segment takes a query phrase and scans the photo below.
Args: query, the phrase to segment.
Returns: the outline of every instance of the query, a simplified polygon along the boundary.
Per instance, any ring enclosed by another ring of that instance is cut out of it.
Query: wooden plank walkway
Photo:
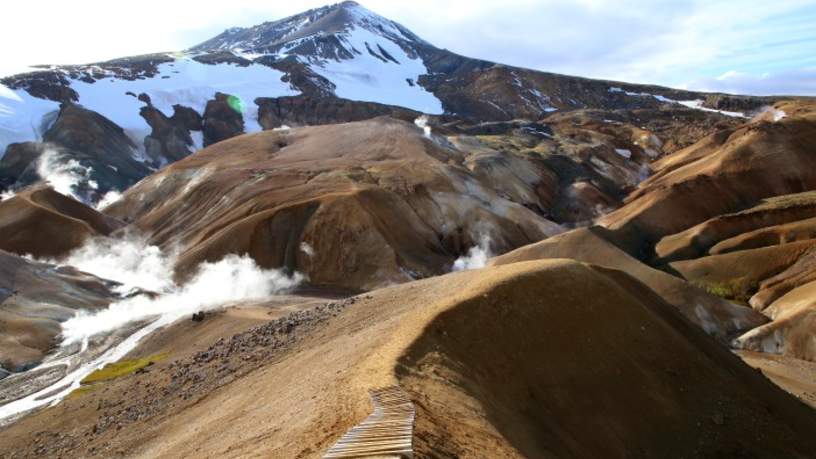
[[[324,455],[323,459],[350,458],[413,458],[412,442],[415,411],[413,404],[406,393],[396,386],[370,390],[371,397],[374,407],[373,413],[359,424],[351,429],[338,440]]]

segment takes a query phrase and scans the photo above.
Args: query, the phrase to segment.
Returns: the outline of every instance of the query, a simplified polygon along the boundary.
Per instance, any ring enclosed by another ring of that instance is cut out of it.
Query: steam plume
[[[455,260],[452,271],[461,271],[481,268],[485,266],[489,258],[493,256],[490,247],[491,243],[489,235],[483,232],[480,237],[479,244],[470,248],[465,256],[464,255]]]
[[[423,130],[425,137],[430,139],[432,134],[431,128],[428,124],[429,119],[425,114],[415,119],[414,123]]]
[[[98,184],[90,178],[92,171],[90,167],[83,166],[76,159],[63,160],[57,151],[49,148],[44,151],[38,160],[37,165],[37,172],[39,176],[53,188],[57,192],[83,202],[89,202],[89,197],[87,193],[82,193],[82,188],[89,191],[98,189]]]
[[[286,276],[282,271],[260,269],[250,257],[246,256],[229,255],[218,262],[202,264],[192,280],[181,286],[173,286],[157,297],[141,295],[122,300],[112,304],[105,310],[95,313],[83,313],[63,323],[63,341],[65,345],[83,341],[97,334],[113,331],[127,324],[156,317],[151,326],[156,327],[172,323],[178,319],[198,311],[215,309],[239,301],[262,298],[295,287],[302,279],[301,275]]]

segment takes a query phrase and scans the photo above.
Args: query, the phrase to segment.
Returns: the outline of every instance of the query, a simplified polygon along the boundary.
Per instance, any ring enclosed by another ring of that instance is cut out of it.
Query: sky
[[[493,0],[410,0],[359,0],[365,7],[404,25],[432,44],[464,55],[512,65],[565,74],[699,90],[763,95],[770,94],[816,95],[816,0],[617,0]],[[0,40],[0,76],[19,72],[34,64],[78,64],[144,53],[186,49],[234,26],[247,26],[282,18],[331,1],[231,0],[142,0],[124,3],[107,0],[37,0],[4,4]]]

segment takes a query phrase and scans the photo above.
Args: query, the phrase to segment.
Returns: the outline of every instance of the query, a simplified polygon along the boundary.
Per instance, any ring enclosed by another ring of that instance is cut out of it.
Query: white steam
[[[83,341],[101,333],[113,331],[129,323],[156,318],[150,325],[154,328],[169,324],[185,316],[199,311],[216,309],[235,302],[266,297],[294,287],[303,279],[299,273],[289,277],[279,270],[263,270],[248,256],[229,255],[220,261],[213,263],[203,263],[192,280],[181,286],[175,286],[156,297],[139,295],[113,303],[105,310],[95,313],[83,313],[63,323],[63,339],[65,345]]]
[[[117,293],[124,294],[138,288],[160,293],[172,290],[175,286],[173,279],[173,270],[177,257],[175,253],[166,254],[158,247],[150,244],[144,239],[137,236],[129,235],[118,239],[103,237],[89,239],[84,245],[70,253],[67,258],[60,260],[60,264],[72,266],[102,278],[116,281],[122,284]],[[50,263],[57,263],[53,260],[46,260]]]
[[[785,111],[776,108],[772,106],[765,106],[758,110],[752,121],[754,121],[762,119],[766,120],[770,119],[770,121],[774,122],[778,122],[788,116]]]
[[[425,115],[423,115],[417,118],[416,118],[414,122],[416,126],[420,127],[423,131],[425,137],[430,139],[432,131],[430,126],[428,124],[429,118]]]
[[[89,197],[80,195],[83,186],[94,191],[98,186],[96,182],[90,179],[92,171],[90,167],[83,166],[76,159],[63,160],[58,152],[52,149],[46,149],[39,158],[37,164],[37,172],[41,179],[45,181],[57,192],[83,202],[87,202]]]
[[[100,211],[110,205],[120,200],[122,196],[122,194],[116,190],[113,190],[106,192],[95,206],[96,210]]]
[[[300,245],[300,250],[310,257],[310,258],[314,256],[315,252],[313,247],[308,243],[306,241],[302,241]]]
[[[101,333],[112,331],[128,323],[154,318],[163,324],[169,323],[189,313],[230,303],[268,296],[297,285],[303,279],[300,274],[288,276],[277,270],[263,270],[249,256],[230,255],[215,263],[203,263],[191,280],[182,285],[174,283],[174,269],[179,256],[177,252],[164,253],[159,247],[150,244],[143,238],[129,235],[118,239],[102,237],[91,239],[61,262],[102,278],[116,281],[122,284],[115,291],[121,295],[142,291],[154,292],[159,295],[138,295],[113,303],[105,310],[94,313],[81,313],[63,324],[63,338],[69,343]]]
[[[491,244],[490,237],[486,234],[482,234],[478,245],[470,248],[466,254],[456,259],[453,265],[452,271],[461,271],[481,268],[485,266],[489,258],[493,257],[490,246]]]
[[[138,294],[114,302],[106,309],[95,312],[82,311],[62,324],[63,348],[45,361],[44,366],[64,366],[69,371],[63,378],[19,400],[0,406],[0,420],[21,414],[39,407],[58,403],[81,385],[81,381],[95,370],[124,357],[151,333],[181,318],[203,310],[213,310],[251,299],[258,299],[294,288],[304,279],[301,274],[287,275],[281,271],[261,269],[249,256],[229,255],[216,263],[203,263],[189,282],[179,286],[172,281],[176,254],[165,255],[158,247],[148,245],[145,240],[131,236],[120,239],[94,239],[68,257],[67,262],[85,271],[124,283],[122,291],[133,286],[157,292],[158,295]],[[136,324],[132,332],[121,341],[95,357],[91,350],[92,337],[126,328],[127,324]],[[76,342],[81,343],[79,354],[71,350]],[[85,360],[87,352],[92,356]]]

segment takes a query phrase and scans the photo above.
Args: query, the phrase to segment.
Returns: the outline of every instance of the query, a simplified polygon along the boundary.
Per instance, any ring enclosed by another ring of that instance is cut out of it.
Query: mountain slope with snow
[[[403,107],[428,114],[442,114],[475,120],[540,119],[555,111],[589,108],[618,109],[680,107],[675,101],[694,101],[690,107],[758,107],[768,102],[759,98],[736,99],[658,87],[601,81],[515,68],[464,57],[431,45],[400,24],[373,13],[355,2],[347,1],[248,28],[232,28],[186,51],[129,57],[88,65],[54,66],[0,80],[0,158],[11,143],[41,140],[62,104],[73,103],[98,113],[123,129],[137,147],[136,151],[115,151],[110,154],[132,157],[155,169],[203,147],[201,125],[220,135],[204,139],[211,143],[242,133],[262,131],[256,100],[302,95],[309,98],[345,99]]]

